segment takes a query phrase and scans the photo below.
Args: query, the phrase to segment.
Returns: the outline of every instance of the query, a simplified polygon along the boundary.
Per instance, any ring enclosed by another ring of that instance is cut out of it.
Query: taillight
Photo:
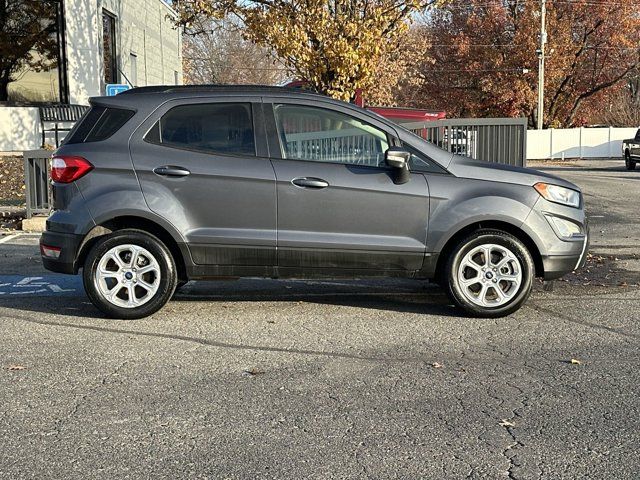
[[[67,156],[62,155],[52,157],[51,162],[51,179],[56,182],[63,183],[70,183],[82,177],[94,168],[92,164],[84,158],[77,156]]]
[[[41,255],[50,258],[58,259],[60,257],[61,249],[60,247],[57,247],[40,244]]]

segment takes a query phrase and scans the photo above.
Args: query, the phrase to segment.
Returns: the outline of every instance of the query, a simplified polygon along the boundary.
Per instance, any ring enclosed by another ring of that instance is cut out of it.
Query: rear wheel
[[[110,317],[124,319],[135,319],[145,317],[154,313],[167,303],[176,288],[177,278],[175,263],[169,251],[163,243],[155,237],[139,230],[128,229],[115,232],[103,238],[95,244],[86,259],[83,271],[83,280],[86,293],[95,306]]]
[[[631,159],[630,152],[627,150],[625,153],[625,166],[627,170],[635,170],[636,166],[636,162]]]
[[[445,273],[447,280],[446,288],[450,297],[457,306],[472,316],[494,318],[508,315],[519,309],[529,296],[532,288],[535,269],[531,254],[520,240],[505,232],[497,230],[479,230],[465,238],[456,245],[447,262]]]

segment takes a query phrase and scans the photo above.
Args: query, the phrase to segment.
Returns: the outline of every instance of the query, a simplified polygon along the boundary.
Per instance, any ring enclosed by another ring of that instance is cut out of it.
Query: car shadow
[[[319,350],[273,345],[226,342],[200,335],[191,335],[162,330],[162,326],[185,317],[179,309],[171,311],[154,327],[155,318],[127,321],[106,319],[83,295],[70,297],[20,297],[0,299],[0,316],[42,326],[110,334],[176,340],[201,345],[238,351],[268,352],[381,362],[395,362],[426,361],[420,357],[394,357],[369,353],[353,353],[330,350]],[[461,313],[448,303],[443,292],[432,287],[424,291],[402,292],[307,292],[288,294],[258,291],[226,296],[183,293],[176,296],[166,308],[171,309],[172,305],[188,306],[191,302],[209,302],[213,305],[252,302],[282,302],[284,306],[293,302],[371,309],[461,318]],[[203,315],[200,308],[197,315]],[[7,314],[6,309],[14,310]],[[162,311],[157,316],[162,317]]]
[[[187,308],[191,302],[207,302],[213,305],[255,302],[279,302],[283,304],[304,303],[390,311],[395,312],[455,317],[463,315],[451,305],[444,291],[432,284],[415,281],[411,287],[399,286],[397,282],[376,281],[375,287],[366,282],[361,284],[356,281],[334,283],[328,282],[298,282],[271,280],[250,280],[210,282],[192,282],[174,295],[170,302]],[[107,318],[93,306],[84,293],[70,295],[61,295],[0,297],[0,308],[39,314],[52,314],[83,318]]]

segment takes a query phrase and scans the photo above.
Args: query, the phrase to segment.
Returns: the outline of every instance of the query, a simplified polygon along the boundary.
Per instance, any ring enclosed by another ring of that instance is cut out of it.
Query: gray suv
[[[51,158],[54,208],[41,239],[41,253],[46,269],[75,275],[82,268],[85,289],[93,304],[110,317],[130,319],[148,316],[162,307],[183,284],[190,280],[238,277],[298,278],[336,277],[404,277],[435,280],[446,289],[453,302],[469,315],[499,317],[516,311],[530,295],[534,278],[555,279],[581,266],[587,249],[588,231],[580,189],[565,180],[532,170],[476,161],[443,151],[401,127],[363,109],[316,94],[274,87],[236,87],[226,86],[166,87],[140,87],[113,97],[92,98],[91,108]]]

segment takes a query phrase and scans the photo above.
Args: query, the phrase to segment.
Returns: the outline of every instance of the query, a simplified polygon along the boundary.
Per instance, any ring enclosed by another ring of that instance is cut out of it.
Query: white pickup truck
[[[630,139],[623,140],[622,145],[622,151],[625,161],[625,165],[628,170],[634,170],[637,162],[640,162],[640,129],[638,129],[634,138]]]

